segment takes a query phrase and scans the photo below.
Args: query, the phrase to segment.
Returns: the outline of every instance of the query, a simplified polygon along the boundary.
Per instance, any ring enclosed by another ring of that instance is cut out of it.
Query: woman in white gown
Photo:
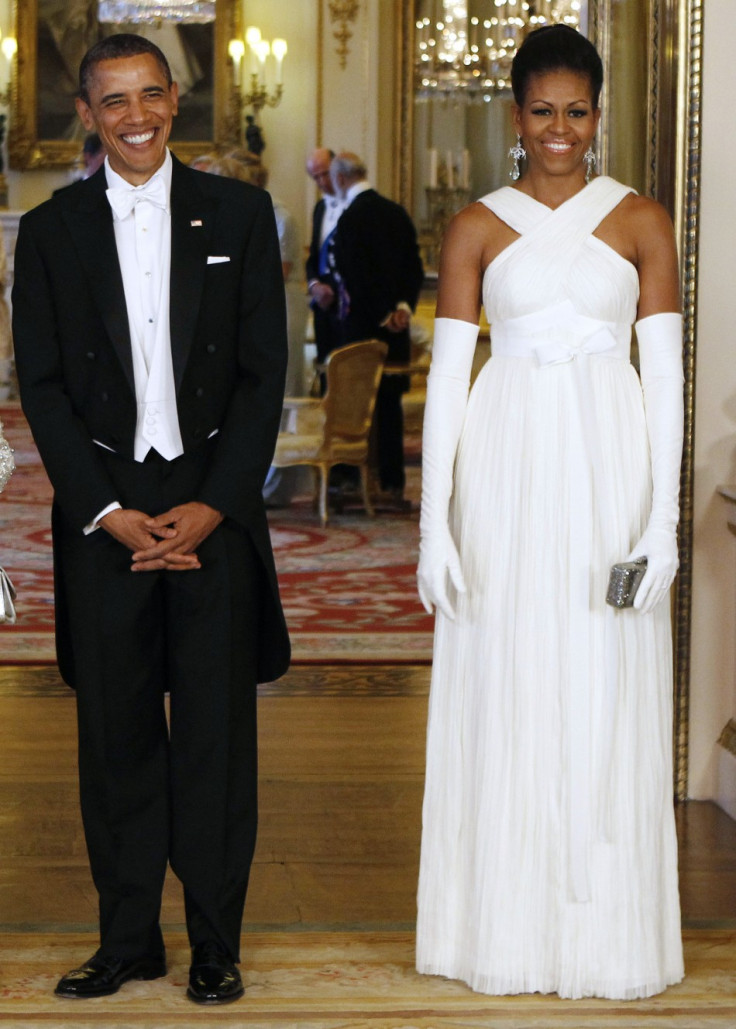
[[[473,989],[494,994],[534,992],[630,999],[657,993],[683,977],[671,771],[672,663],[668,593],[677,567],[676,531],[682,435],[682,367],[677,262],[671,222],[662,207],[605,176],[588,182],[602,76],[599,56],[581,34],[560,25],[531,32],[513,60],[514,118],[525,172],[514,182],[465,209],[452,222],[443,245],[433,354],[425,416],[419,586],[424,606],[437,608],[418,903],[417,969],[466,981]],[[632,609],[613,609],[604,602],[611,565],[645,555],[649,564]],[[491,328],[492,355],[467,397],[481,297]],[[642,382],[629,361],[631,326],[636,321]]]

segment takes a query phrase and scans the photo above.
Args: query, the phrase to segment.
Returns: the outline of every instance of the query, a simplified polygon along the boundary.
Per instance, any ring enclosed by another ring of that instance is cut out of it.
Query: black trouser
[[[407,377],[402,375],[383,375],[377,395],[375,413],[378,469],[382,490],[403,490],[405,483],[403,420],[403,412],[401,398],[406,389]]]
[[[100,896],[101,951],[108,956],[129,957],[159,953],[163,947],[159,923],[161,893],[168,860],[184,885],[187,926],[192,945],[214,938],[237,961],[244,900],[255,842],[257,818],[256,693],[255,646],[258,621],[260,565],[247,532],[225,520],[198,548],[202,569],[183,572],[130,572],[130,553],[101,529],[87,537],[64,529],[61,552],[62,590],[59,600],[68,604],[72,632],[78,705],[80,790],[83,819],[93,877]],[[156,514],[191,497],[202,455],[169,463],[155,457],[138,466],[109,457],[123,505]],[[170,691],[170,731],[165,717],[164,692]]]

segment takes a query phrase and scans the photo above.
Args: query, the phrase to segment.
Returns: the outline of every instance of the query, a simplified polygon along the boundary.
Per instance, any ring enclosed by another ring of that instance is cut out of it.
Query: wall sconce
[[[239,105],[252,108],[256,116],[265,106],[276,107],[283,96],[283,61],[288,49],[285,39],[276,38],[270,43],[262,38],[260,30],[255,26],[249,26],[246,31],[244,40],[234,39],[229,42],[228,51],[233,67],[233,88],[239,99]],[[275,91],[269,95],[267,84],[267,63],[269,57],[273,57],[275,64]],[[242,64],[245,57],[248,61],[249,87],[245,87],[243,81]]]

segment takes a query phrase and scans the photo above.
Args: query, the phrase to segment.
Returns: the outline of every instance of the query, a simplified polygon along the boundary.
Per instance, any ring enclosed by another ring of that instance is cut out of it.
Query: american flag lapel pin
[[[191,227],[202,227],[203,223],[201,219],[193,219],[190,223]]]

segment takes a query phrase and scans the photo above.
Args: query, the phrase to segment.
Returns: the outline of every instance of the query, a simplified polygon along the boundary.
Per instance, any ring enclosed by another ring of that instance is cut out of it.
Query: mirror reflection
[[[414,15],[414,116],[412,208],[421,233],[424,257],[429,269],[436,269],[442,233],[453,214],[472,199],[506,184],[509,172],[508,151],[515,139],[511,126],[510,66],[513,55],[529,30],[551,21],[563,21],[583,31],[587,30],[587,0],[537,0],[522,5],[515,0],[499,3],[494,0],[471,0],[466,4],[448,0],[416,0]]]
[[[408,202],[419,230],[425,262],[431,273],[436,271],[442,234],[452,215],[473,199],[507,184],[510,166],[508,151],[516,140],[511,125],[510,63],[514,52],[528,30],[550,20],[565,20],[593,39],[603,57],[606,77],[602,98],[602,119],[597,142],[598,170],[634,187],[639,193],[652,193],[650,178],[653,162],[648,139],[648,109],[651,89],[648,51],[653,0],[539,0],[522,5],[514,0],[470,0],[466,5],[448,0],[414,0],[412,15],[413,108],[412,161],[413,173]]]

